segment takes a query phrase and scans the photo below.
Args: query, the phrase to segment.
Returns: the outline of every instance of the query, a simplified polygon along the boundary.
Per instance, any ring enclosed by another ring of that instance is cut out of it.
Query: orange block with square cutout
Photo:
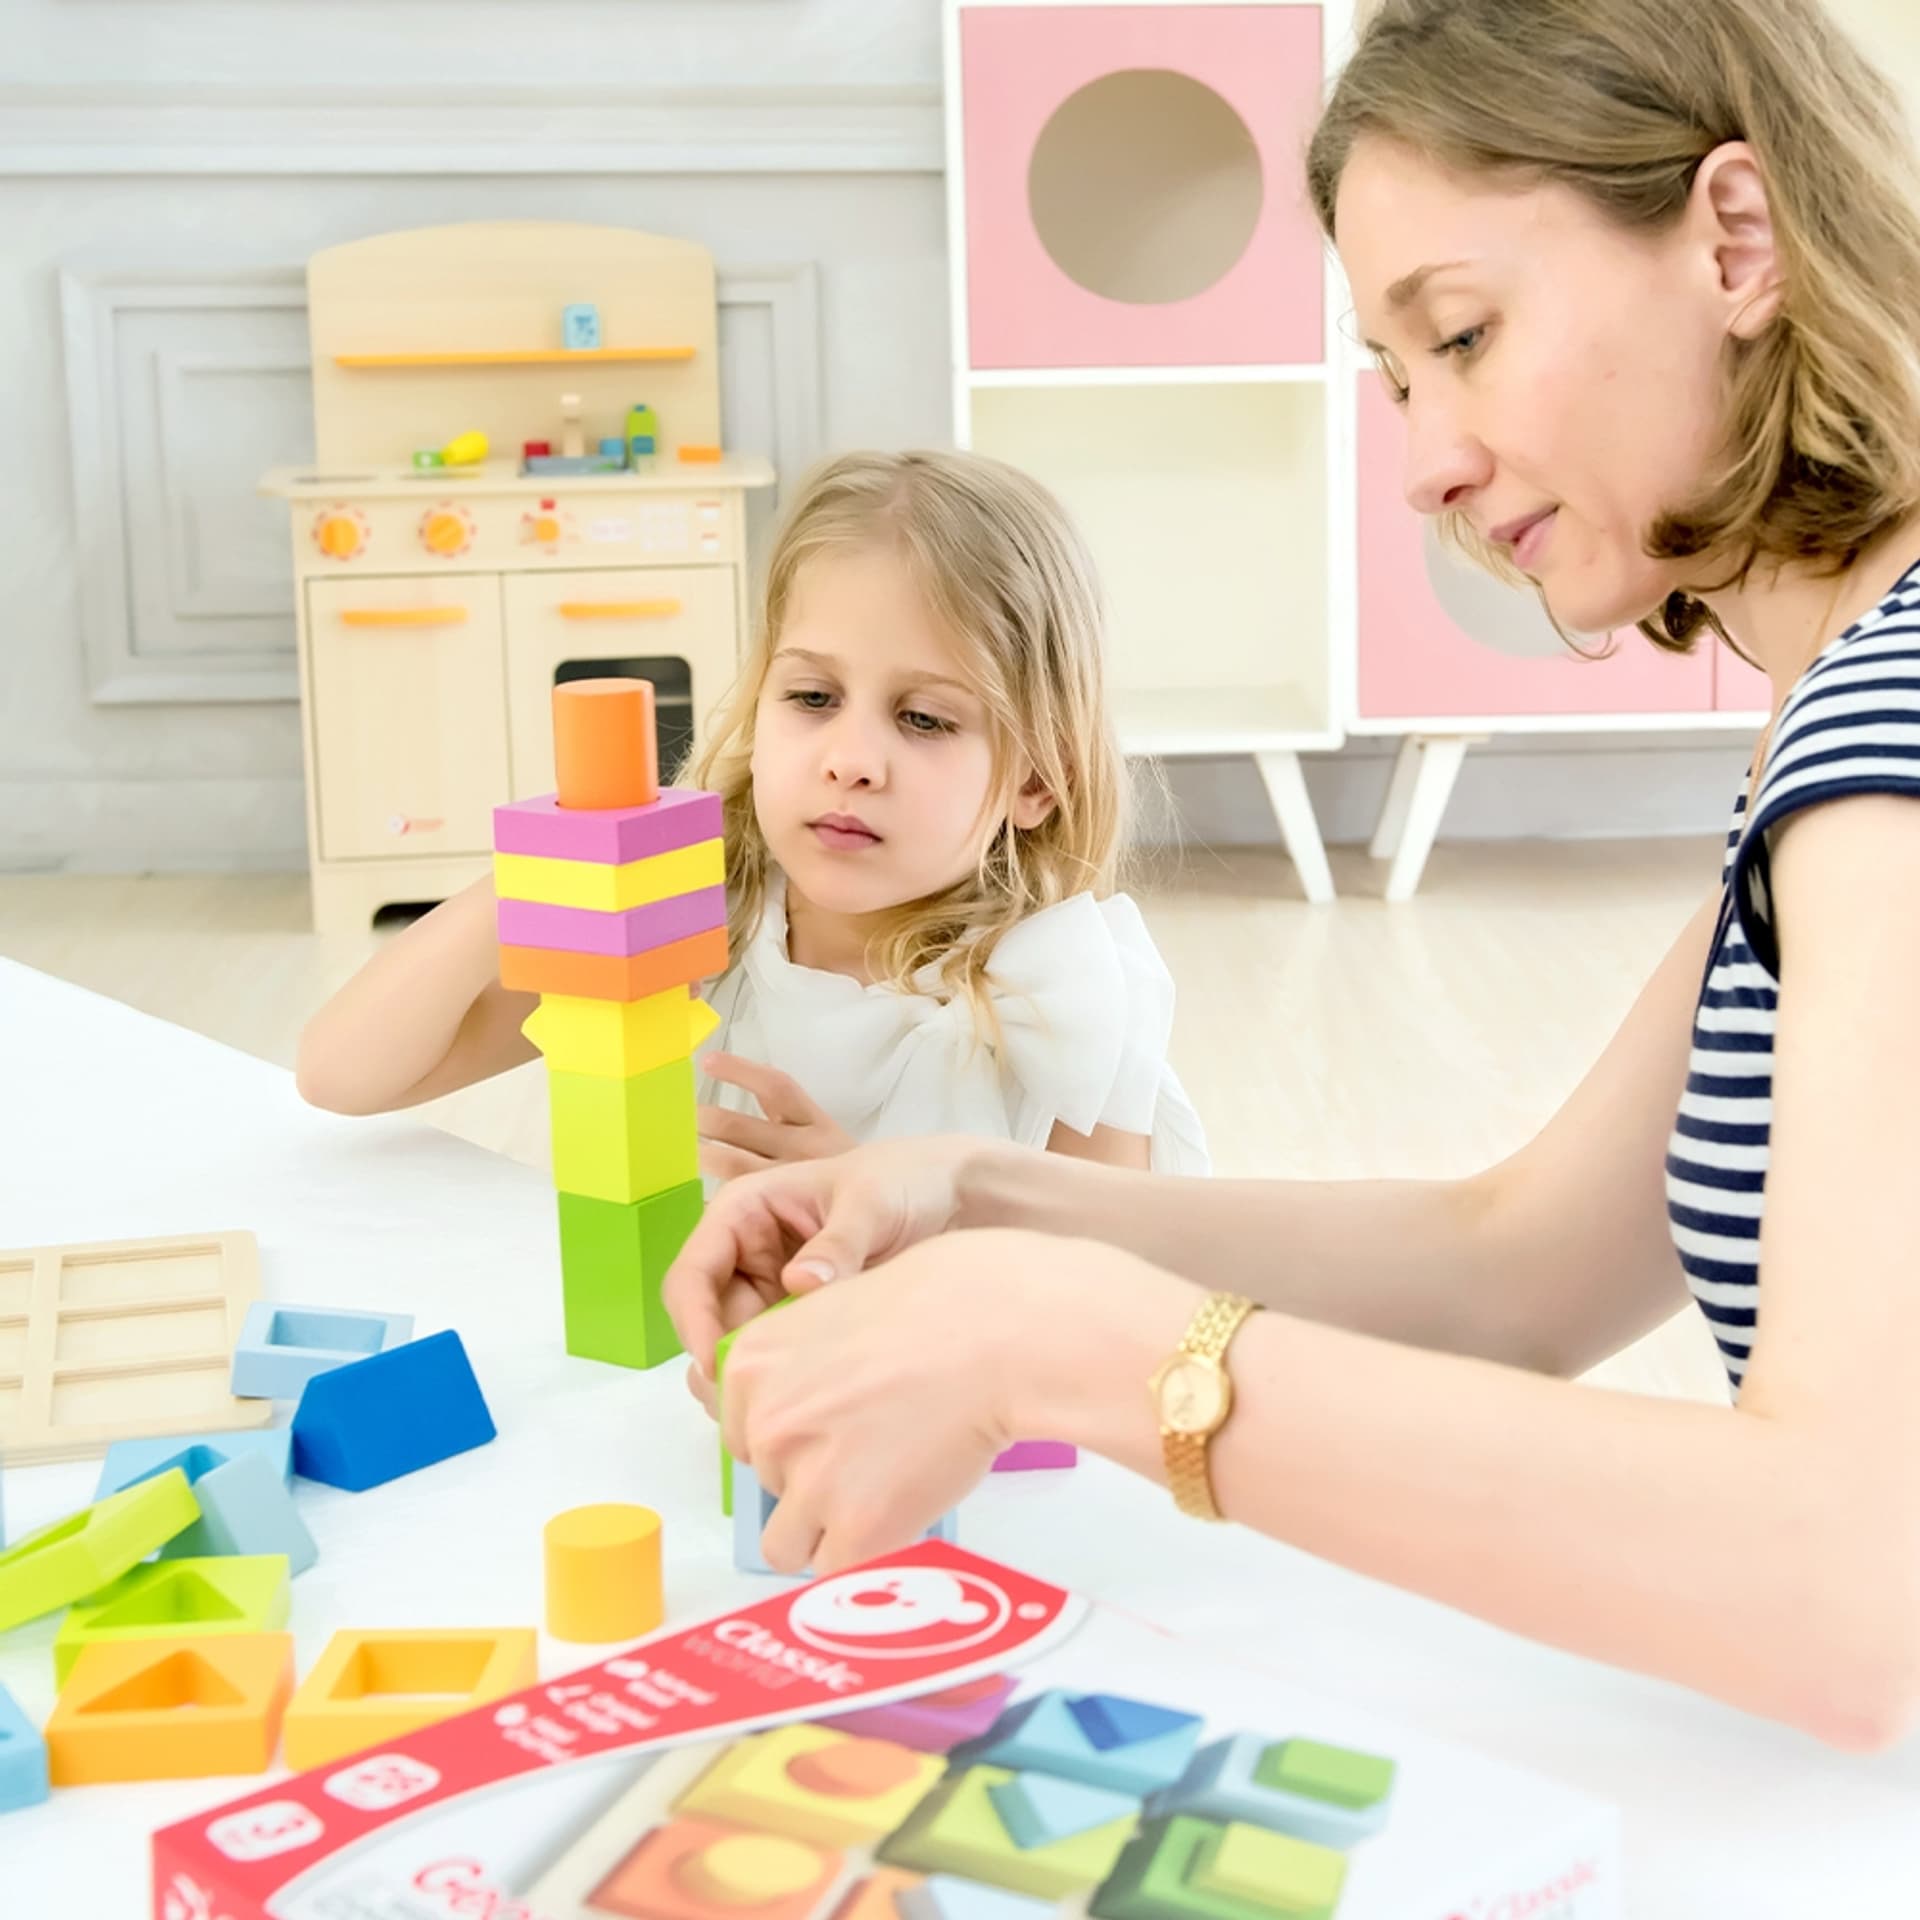
[[[537,1680],[537,1638],[533,1629],[342,1630],[336,1633],[287,1708],[285,1719],[286,1762],[297,1771],[314,1767],[528,1687]]]
[[[723,1753],[677,1802],[676,1811],[765,1828],[828,1847],[873,1845],[897,1828],[942,1777],[943,1760],[887,1741],[863,1738],[805,1724],[777,1728],[741,1741]]]
[[[633,955],[611,955],[509,945],[501,947],[501,982],[507,989],[562,996],[623,1002],[643,999],[678,986],[688,986],[724,975],[729,960],[726,928],[715,928]]]
[[[584,1903],[588,1911],[629,1920],[804,1920],[841,1868],[840,1855],[783,1834],[756,1832],[705,1819],[681,1818],[648,1832],[597,1886]]]
[[[197,1637],[187,1636],[87,1645],[75,1663],[45,1729],[50,1778],[57,1786],[264,1772],[272,1763],[283,1713],[293,1686],[293,1642],[287,1633]]]
[[[901,1920],[897,1899],[898,1894],[924,1884],[924,1876],[896,1868],[876,1867],[870,1876],[856,1883],[849,1890],[830,1920]]]

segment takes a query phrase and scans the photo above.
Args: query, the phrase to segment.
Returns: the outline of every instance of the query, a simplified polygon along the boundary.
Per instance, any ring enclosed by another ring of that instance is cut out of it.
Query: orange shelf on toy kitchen
[[[417,368],[635,362],[678,362],[692,359],[697,351],[692,347],[664,347],[604,348],[571,350],[562,348],[490,351],[450,351],[335,354],[334,363],[341,368]]]

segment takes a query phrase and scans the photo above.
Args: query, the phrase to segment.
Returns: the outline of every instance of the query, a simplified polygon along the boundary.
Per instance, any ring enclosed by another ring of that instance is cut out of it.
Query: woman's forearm
[[[316,1014],[302,1035],[296,1068],[301,1093],[315,1104],[346,1113],[373,1113],[416,1104],[531,1059],[536,1051],[518,1029],[535,1004],[534,996],[508,993],[499,987],[494,893],[485,880],[455,895],[391,940]]]
[[[1566,1299],[1539,1313],[1537,1341],[1508,1274],[1529,1257],[1502,1232],[1491,1180],[1432,1182],[1226,1181],[1156,1177],[1070,1159],[983,1148],[961,1173],[959,1226],[1019,1228],[1104,1241],[1159,1267],[1302,1317],[1418,1346],[1490,1356],[1552,1371],[1559,1358],[1545,1343],[1565,1333]]]
[[[1794,1428],[1729,1411],[1592,1390],[1459,1356],[1423,1352],[1278,1314],[1255,1314],[1231,1348],[1235,1409],[1211,1448],[1216,1499],[1230,1518],[1341,1564],[1571,1651],[1671,1679],[1847,1746],[1883,1745],[1913,1708],[1911,1585],[1875,1571],[1901,1564],[1899,1543],[1875,1533],[1876,1501],[1860,1469]],[[1062,1311],[1024,1315],[1008,1356],[1013,1429],[1071,1439],[1154,1478],[1163,1477],[1158,1423],[1146,1380],[1177,1343],[1200,1294],[1192,1285],[1085,1243],[1062,1246]]]

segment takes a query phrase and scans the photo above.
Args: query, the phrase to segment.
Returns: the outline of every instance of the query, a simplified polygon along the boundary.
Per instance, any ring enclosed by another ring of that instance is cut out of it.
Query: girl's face
[[[1422,514],[1456,511],[1537,583],[1562,627],[1595,635],[1645,618],[1702,571],[1702,562],[1650,559],[1647,534],[1663,513],[1692,499],[1720,445],[1724,358],[1730,334],[1752,334],[1775,312],[1771,231],[1761,179],[1744,147],[1721,147],[1702,164],[1683,217],[1658,235],[1625,231],[1583,196],[1559,184],[1514,188],[1492,178],[1455,175],[1382,138],[1358,141],[1340,182],[1335,233],[1362,330],[1402,403],[1408,428],[1405,495]]]
[[[943,891],[973,873],[988,839],[1006,816],[986,810],[995,775],[989,714],[967,679],[954,645],[933,622],[901,557],[878,545],[815,555],[798,572],[756,713],[752,770],[755,813],[770,850],[794,888],[817,909],[849,916],[872,914]],[[1046,807],[1023,794],[1012,809],[1016,825],[1036,824]]]

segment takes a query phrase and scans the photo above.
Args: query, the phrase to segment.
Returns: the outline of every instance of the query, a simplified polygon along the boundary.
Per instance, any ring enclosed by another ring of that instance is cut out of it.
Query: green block
[[[549,1071],[554,1183],[559,1191],[625,1204],[661,1195],[699,1177],[693,1064],[684,1056],[638,1075],[622,1078]]]
[[[1346,1857],[1335,1851],[1237,1823],[1225,1827],[1184,1814],[1143,1826],[1088,1909],[1094,1920],[1333,1920],[1346,1870]],[[1263,1873],[1273,1873],[1273,1879],[1248,1878]]]
[[[1390,1759],[1304,1739],[1291,1739],[1268,1747],[1255,1768],[1257,1784],[1355,1810],[1373,1808],[1389,1796],[1395,1776],[1395,1763]]]
[[[949,1774],[879,1851],[884,1863],[926,1873],[959,1875],[1038,1899],[1061,1900],[1090,1890],[1112,1871],[1136,1826],[1130,1814],[1044,1846],[1023,1849],[1003,1824],[989,1791],[1016,1778],[1012,1770],[976,1765]]]
[[[701,1215],[703,1187],[697,1178],[649,1199],[623,1204],[563,1190],[558,1197],[566,1348],[571,1354],[640,1369],[655,1367],[684,1351],[662,1301],[665,1274]]]
[[[721,1508],[723,1516],[731,1518],[733,1514],[733,1459],[726,1450],[722,1428],[720,1447]],[[714,1381],[717,1390],[721,1385],[725,1365],[735,1339],[745,1326],[753,1324],[750,1320],[722,1336],[715,1346]],[[787,1295],[764,1311],[771,1312],[788,1305],[799,1296]]]
[[[200,1508],[182,1469],[175,1468],[118,1492],[75,1515],[33,1533],[0,1555],[0,1632],[68,1604],[108,1584],[200,1519]]]
[[[1263,1828],[1235,1822],[1197,1848],[1190,1866],[1188,1883],[1194,1890],[1240,1900],[1292,1917],[1330,1915],[1338,1903],[1347,1870],[1347,1858],[1335,1850]]]
[[[62,1685],[87,1645],[156,1638],[195,1637],[274,1632],[286,1627],[290,1612],[290,1560],[283,1554],[172,1559],[136,1567],[70,1610],[53,1643],[56,1680]]]

